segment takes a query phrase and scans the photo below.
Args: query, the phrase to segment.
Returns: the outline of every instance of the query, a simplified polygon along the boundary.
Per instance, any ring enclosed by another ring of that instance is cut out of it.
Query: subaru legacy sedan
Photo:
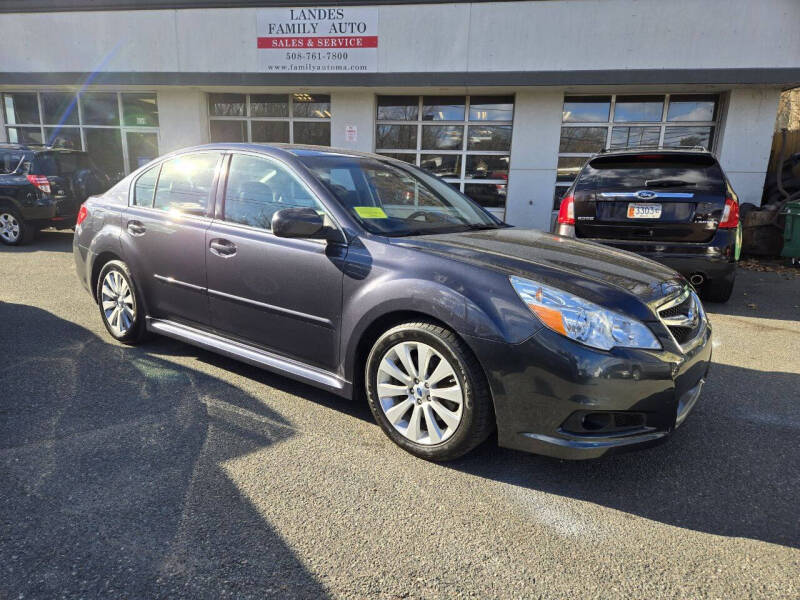
[[[74,255],[79,277],[96,302],[107,332],[120,343],[135,344],[151,333],[171,337],[358,400],[365,397],[378,424],[392,441],[417,457],[447,461],[468,452],[497,430],[499,445],[573,460],[658,443],[681,424],[696,402],[706,377],[711,353],[711,331],[700,301],[689,283],[672,269],[628,252],[538,231],[507,226],[437,177],[415,167],[380,156],[315,147],[215,144],[177,151],[144,166],[101,195],[89,198],[80,209],[74,241]]]

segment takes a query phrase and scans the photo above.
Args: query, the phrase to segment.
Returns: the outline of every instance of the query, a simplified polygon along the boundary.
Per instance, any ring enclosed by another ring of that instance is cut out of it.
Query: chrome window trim
[[[693,193],[669,192],[654,192],[655,195],[646,199],[647,201],[654,200],[658,198],[682,198],[686,199],[695,197]],[[605,198],[626,198],[628,197],[643,200],[637,196],[637,192],[601,192],[598,196]]]

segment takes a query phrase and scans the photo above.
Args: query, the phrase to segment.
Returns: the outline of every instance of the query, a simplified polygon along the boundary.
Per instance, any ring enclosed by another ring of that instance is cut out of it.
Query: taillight
[[[81,206],[78,213],[76,223],[78,225],[82,224],[84,222],[88,215],[88,211],[85,205],[81,205]]]
[[[736,228],[739,224],[739,203],[731,197],[727,196],[725,202],[722,216],[718,228]]]
[[[559,224],[573,225],[575,224],[574,209],[574,198],[571,194],[562,199],[557,220]]]
[[[42,175],[27,175],[28,181],[40,190],[48,194],[51,193],[50,183],[46,176]]]

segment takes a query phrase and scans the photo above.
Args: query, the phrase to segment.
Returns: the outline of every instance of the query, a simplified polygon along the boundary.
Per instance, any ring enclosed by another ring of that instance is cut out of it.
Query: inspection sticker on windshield
[[[627,217],[633,219],[656,219],[660,218],[662,211],[662,205],[649,203],[648,204],[638,203],[628,203]]]
[[[355,211],[361,218],[368,219],[387,219],[388,216],[381,207],[369,206],[357,206],[353,207]]]

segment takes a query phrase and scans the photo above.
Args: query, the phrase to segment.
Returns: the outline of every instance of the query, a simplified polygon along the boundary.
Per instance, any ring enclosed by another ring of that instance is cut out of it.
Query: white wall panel
[[[796,24],[800,22],[800,3],[796,0],[669,0],[555,0],[523,2],[386,6],[379,7],[379,72],[537,71],[542,70],[799,67],[800,42]],[[5,71],[90,71],[100,65],[107,71],[258,72],[256,22],[257,9],[155,10],[58,13],[13,13],[0,15],[0,53]],[[58,35],[39,35],[57,30]]]
[[[720,146],[718,153],[721,164],[740,198],[740,202],[751,202],[759,206],[772,143],[780,90],[773,88],[734,88],[730,93]]]
[[[357,92],[332,92],[331,97],[331,146],[367,152],[372,152],[374,148],[375,118],[375,94],[371,91],[365,90]],[[350,141],[346,139],[346,126],[356,126],[356,141]]]
[[[185,89],[159,90],[157,96],[159,116],[159,152],[163,154],[181,148],[207,143],[208,139],[207,95],[197,90]]]

